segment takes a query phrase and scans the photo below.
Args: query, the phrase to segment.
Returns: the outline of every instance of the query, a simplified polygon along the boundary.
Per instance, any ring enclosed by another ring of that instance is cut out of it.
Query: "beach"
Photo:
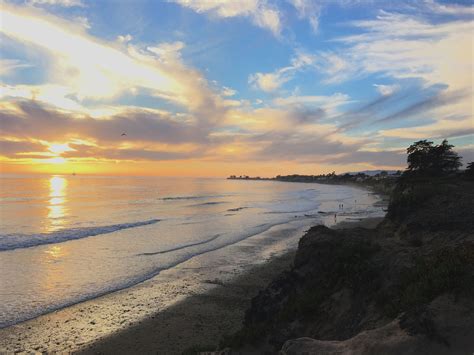
[[[268,231],[222,249],[194,257],[172,269],[163,271],[157,276],[135,286],[65,308],[0,330],[0,349],[4,352],[61,352],[100,353],[126,353],[131,351],[144,353],[179,354],[187,349],[200,346],[209,349],[217,345],[222,336],[238,330],[252,298],[276,276],[291,265],[298,241],[306,229],[295,223],[273,227]],[[345,227],[366,225],[373,228],[377,218],[348,223]]]

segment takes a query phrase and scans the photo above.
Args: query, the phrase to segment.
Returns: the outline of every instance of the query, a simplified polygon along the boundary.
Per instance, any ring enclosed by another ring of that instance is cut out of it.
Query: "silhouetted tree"
[[[449,144],[445,138],[440,145],[434,147],[433,152],[433,172],[436,174],[447,174],[458,171],[459,167],[462,165],[460,161],[461,159],[457,153],[452,150],[454,146]]]
[[[450,145],[446,139],[439,145],[433,145],[433,142],[425,140],[421,140],[412,144],[407,150],[408,157],[407,158],[408,166],[407,171],[409,176],[410,174],[427,175],[444,175],[457,171],[461,165],[460,160],[461,159],[456,152],[452,151],[453,145]]]
[[[407,148],[407,152],[408,156],[407,159],[408,167],[407,169],[409,172],[424,171],[428,170],[432,159],[430,152],[432,151],[433,147],[433,142],[425,140],[421,140],[414,143]]]
[[[473,180],[474,180],[474,162],[469,162],[471,163],[468,163],[465,171],[465,175],[468,179]]]

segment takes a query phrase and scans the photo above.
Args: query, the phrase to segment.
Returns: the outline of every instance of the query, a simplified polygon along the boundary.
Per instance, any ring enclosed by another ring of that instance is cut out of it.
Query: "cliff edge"
[[[223,341],[223,346],[242,352],[279,352],[287,355],[304,353],[327,354],[465,354],[474,351],[474,232],[474,183],[458,178],[402,179],[393,191],[386,219],[374,230],[360,228],[335,230],[320,226],[312,227],[300,240],[293,267],[276,279],[253,299],[241,330]]]

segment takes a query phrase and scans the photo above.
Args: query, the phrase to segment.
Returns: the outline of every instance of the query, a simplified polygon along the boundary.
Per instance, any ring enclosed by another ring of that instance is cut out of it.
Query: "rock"
[[[421,355],[470,354],[473,348],[474,324],[474,301],[466,299],[456,301],[451,297],[444,295],[433,301],[428,307],[432,316],[432,326],[436,331],[436,337],[431,336],[423,331],[414,331],[402,326],[403,321],[399,318],[382,327],[362,332],[349,339],[341,341],[325,341],[308,338],[300,338],[287,341],[280,350],[280,355],[315,354],[325,355],[348,354],[354,355],[377,354],[391,355],[406,354]]]
[[[412,184],[397,187],[386,218],[375,230],[358,228],[333,230],[323,226],[314,226],[300,240],[292,269],[282,274],[255,297],[246,313],[243,328],[223,344],[236,350],[243,349],[274,352],[281,349],[282,354],[314,353],[319,354],[415,354],[471,353],[474,348],[474,214],[474,184],[461,181],[449,182],[439,180],[428,186]]]

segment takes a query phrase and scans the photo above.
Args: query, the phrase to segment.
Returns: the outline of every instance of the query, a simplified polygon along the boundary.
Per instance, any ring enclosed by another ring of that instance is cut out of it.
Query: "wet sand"
[[[135,286],[115,292],[56,311],[0,330],[0,353],[63,352],[76,352],[101,339],[115,339],[122,336],[124,342],[129,342],[134,349],[141,349],[134,338],[127,337],[128,331],[133,329],[137,332],[147,334],[147,329],[154,329],[155,337],[140,337],[143,349],[156,346],[153,352],[172,354],[180,352],[198,339],[217,341],[216,337],[223,332],[231,332],[240,325],[241,314],[248,304],[241,303],[249,299],[288,263],[278,262],[265,269],[267,262],[274,259],[291,261],[291,257],[278,258],[288,251],[295,250],[298,241],[306,228],[296,221],[293,223],[275,226],[265,232],[224,248],[194,257],[183,263]],[[212,320],[195,315],[186,307],[193,305],[195,311],[209,306],[203,314],[213,315]],[[188,325],[196,333],[194,338],[189,333],[184,334],[184,325]],[[236,284],[230,284],[241,275],[248,275]],[[197,332],[201,326],[204,333]],[[228,290],[223,295],[220,290]]]
[[[271,259],[262,265],[257,266],[228,283],[223,283],[207,293],[193,296],[140,324],[119,332],[96,343],[84,349],[80,354],[142,353],[179,354],[188,349],[201,350],[215,350],[222,336],[237,331],[240,327],[251,299],[277,275],[290,268],[294,257],[293,251]],[[333,227],[338,228],[351,228],[355,227],[374,228],[383,218],[368,218],[360,221],[343,222]]]
[[[297,224],[276,226],[264,234],[255,236],[228,247],[195,257],[172,269],[164,271],[154,278],[133,287],[119,291],[88,301],[0,330],[0,351],[9,353],[20,352],[77,352],[86,354],[99,353],[135,353],[180,354],[185,350],[197,346],[209,349],[216,346],[223,335],[231,333],[239,329],[250,300],[277,275],[291,266],[298,241],[306,229]],[[378,220],[368,219],[359,221],[341,223],[338,227],[350,228],[356,226],[373,227]]]
[[[343,229],[350,228],[359,227],[367,229],[373,229],[377,227],[377,225],[381,223],[383,219],[383,217],[375,217],[373,218],[367,218],[359,220],[346,220],[339,223],[332,227],[334,229]]]
[[[205,293],[192,296],[157,314],[145,320],[141,323],[120,331],[89,346],[78,353],[84,354],[128,354],[132,353],[149,354],[179,354],[187,350],[215,350],[222,336],[237,331],[240,327],[245,311],[249,307],[251,298],[253,297],[279,273],[289,268],[293,261],[294,253],[287,253],[282,256],[275,257],[265,264],[254,267],[248,272],[238,277],[231,282],[209,281],[216,283],[216,287]]]

